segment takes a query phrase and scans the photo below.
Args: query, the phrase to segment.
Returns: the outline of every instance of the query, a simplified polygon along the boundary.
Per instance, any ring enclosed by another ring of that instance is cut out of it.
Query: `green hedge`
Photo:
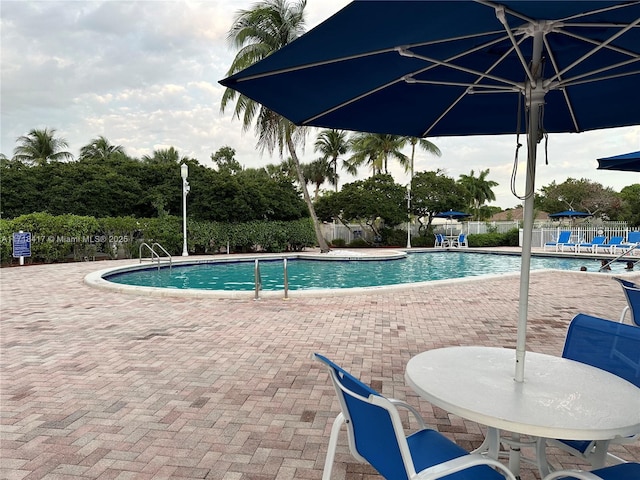
[[[93,217],[70,215],[55,216],[44,213],[33,213],[10,220],[0,219],[0,262],[5,265],[18,262],[12,256],[12,234],[21,230],[31,233],[31,257],[25,259],[26,263],[43,262],[47,263],[95,258],[138,258],[141,243],[160,243],[171,255],[179,255],[182,251],[182,221],[180,217],[166,216],[155,218],[112,217],[97,219]],[[298,251],[316,244],[315,233],[310,218],[287,222],[281,221],[269,221],[232,224],[198,221],[188,221],[187,228],[188,249],[190,253],[215,253],[226,250],[228,244],[231,252],[247,252],[262,251],[271,252]]]
[[[469,247],[486,247],[509,246],[519,246],[519,230],[515,228],[507,232],[503,233],[470,234],[468,237],[468,241]]]

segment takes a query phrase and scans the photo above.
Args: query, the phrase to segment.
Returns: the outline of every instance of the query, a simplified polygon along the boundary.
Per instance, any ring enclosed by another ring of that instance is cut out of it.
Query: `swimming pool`
[[[396,285],[495,274],[518,273],[520,269],[520,255],[456,252],[436,252],[412,253],[396,259],[323,261],[299,257],[288,259],[288,290],[344,289]],[[243,261],[208,262],[160,268],[151,267],[103,276],[107,281],[119,284],[179,290],[190,289],[224,291],[250,291],[255,289],[255,263],[252,259]],[[588,271],[597,272],[600,265],[599,261],[590,259],[532,256],[530,270],[555,269],[579,271],[582,266],[586,266]],[[284,287],[283,259],[265,259],[259,261],[262,291],[282,291]],[[611,272],[624,272],[624,264],[613,264]]]

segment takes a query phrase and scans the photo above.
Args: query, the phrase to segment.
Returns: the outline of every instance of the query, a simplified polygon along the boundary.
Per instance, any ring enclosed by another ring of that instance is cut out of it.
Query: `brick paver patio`
[[[82,283],[86,273],[118,264],[116,261],[4,268],[0,271],[1,397],[0,479],[201,479],[254,480],[321,479],[331,424],[339,409],[326,373],[309,356],[320,351],[389,396],[402,399],[419,408],[429,423],[469,450],[482,443],[482,427],[429,405],[404,384],[404,366],[412,356],[426,349],[452,345],[488,345],[515,348],[518,290],[517,276],[440,284],[394,291],[377,291],[365,294],[282,299],[197,299],[137,296],[94,289]],[[606,275],[577,272],[537,272],[532,275],[528,349],[560,356],[568,321],[579,311],[616,320],[626,303],[619,285]],[[349,455],[343,435],[333,478],[354,480],[379,478],[371,468],[359,464]],[[624,459],[640,461],[640,445],[616,446],[613,451]],[[574,458],[552,451],[551,461],[567,467],[579,465]],[[522,480],[538,479],[537,473],[525,465]]]

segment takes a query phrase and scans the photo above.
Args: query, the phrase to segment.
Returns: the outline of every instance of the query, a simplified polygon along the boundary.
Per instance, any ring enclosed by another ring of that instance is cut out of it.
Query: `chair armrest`
[[[590,472],[578,470],[560,470],[552,473],[544,477],[544,480],[551,480],[559,478],[574,478],[582,480],[602,480],[602,477],[599,476]]]
[[[421,480],[433,480],[450,475],[459,471],[476,466],[483,465],[494,467],[501,471],[508,480],[516,480],[516,478],[510,470],[504,465],[498,461],[479,454],[468,454],[425,469],[418,473],[416,479]],[[597,476],[594,480],[601,480]]]
[[[403,401],[390,398],[392,399],[388,399],[394,406],[406,409],[414,415],[419,424],[421,429],[429,428],[428,426],[417,409],[407,403]]]

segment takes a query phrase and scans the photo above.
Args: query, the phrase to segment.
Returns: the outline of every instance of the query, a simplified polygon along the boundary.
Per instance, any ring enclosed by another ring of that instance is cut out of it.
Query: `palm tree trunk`
[[[303,192],[303,196],[313,222],[318,244],[322,253],[325,253],[330,251],[327,243],[322,234],[320,226],[313,204],[309,195],[302,170],[291,136],[287,133],[286,138],[287,146],[294,162],[299,183]]]

